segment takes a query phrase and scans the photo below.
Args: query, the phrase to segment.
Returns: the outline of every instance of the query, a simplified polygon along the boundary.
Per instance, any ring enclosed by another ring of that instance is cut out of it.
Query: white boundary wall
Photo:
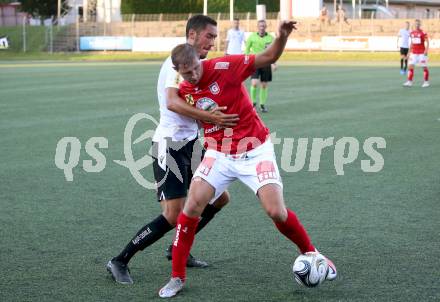
[[[302,39],[297,39],[293,38],[288,40],[286,47],[287,50],[305,50],[328,51],[398,51],[395,36],[323,36],[320,40]],[[84,45],[83,50],[102,50],[104,48],[108,50],[126,50],[136,52],[169,52],[177,45],[185,42],[185,37],[131,37],[127,36],[123,37],[113,37],[108,36],[104,37],[80,37]],[[440,39],[430,39],[430,49],[440,49]],[[113,47],[110,45],[119,45]],[[248,36],[250,33],[246,33]]]

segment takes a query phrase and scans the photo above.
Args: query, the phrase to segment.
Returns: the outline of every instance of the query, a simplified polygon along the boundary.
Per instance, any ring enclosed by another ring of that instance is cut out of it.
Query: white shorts
[[[409,65],[418,65],[422,67],[427,67],[428,59],[428,58],[426,55],[422,54],[415,54],[411,53],[409,59]]]
[[[203,179],[215,188],[215,195],[211,202],[215,201],[227,188],[231,183],[237,179],[249,187],[256,194],[259,189],[266,184],[273,183],[282,187],[282,183],[278,168],[276,161],[273,145],[268,139],[266,142],[254,149],[245,153],[234,155],[228,155],[215,150],[208,149],[201,163],[194,174],[193,179],[199,177]]]

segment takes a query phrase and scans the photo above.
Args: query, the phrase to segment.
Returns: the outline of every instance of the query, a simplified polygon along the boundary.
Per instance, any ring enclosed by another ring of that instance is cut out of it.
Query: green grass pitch
[[[262,116],[267,125],[281,137],[310,138],[306,166],[298,173],[282,172],[286,204],[299,215],[317,247],[334,260],[339,272],[338,280],[315,289],[300,288],[293,279],[290,267],[297,254],[292,244],[278,233],[249,189],[237,182],[230,187],[232,201],[196,239],[192,254],[208,261],[212,266],[205,270],[189,269],[188,288],[174,300],[184,301],[439,301],[440,196],[440,67],[431,68],[432,86],[428,89],[420,89],[421,69],[416,70],[416,85],[409,90],[400,86],[404,81],[397,68],[382,66],[342,66],[315,64],[311,66],[281,64],[270,87],[268,106],[270,112]],[[153,63],[100,63],[2,62],[0,66],[0,291],[1,301],[158,301],[157,291],[168,279],[171,267],[163,252],[172,239],[173,232],[135,257],[130,266],[135,285],[121,286],[113,283],[104,268],[106,262],[119,251],[139,228],[161,212],[154,193],[139,186],[127,169],[112,161],[124,159],[123,136],[125,125],[133,113],[146,112],[157,118],[156,82],[160,65]],[[354,162],[345,166],[345,176],[337,176],[333,165],[334,147],[323,150],[319,172],[308,172],[311,138],[354,137],[360,142],[359,156]],[[80,162],[73,172],[73,182],[65,182],[63,171],[54,166],[56,144],[64,136],[77,136],[82,145]],[[90,159],[84,148],[86,141],[95,135],[108,138],[108,149],[101,150],[107,159],[106,168],[100,173],[85,173],[81,161]],[[377,173],[364,173],[360,161],[368,158],[361,149],[367,137],[384,137],[387,149],[379,149],[385,161],[383,170]],[[134,148],[136,159],[146,155],[147,141]],[[145,122],[135,128],[135,137],[152,125]],[[152,180],[152,166],[141,171],[146,178]],[[278,160],[282,149],[278,145]]]

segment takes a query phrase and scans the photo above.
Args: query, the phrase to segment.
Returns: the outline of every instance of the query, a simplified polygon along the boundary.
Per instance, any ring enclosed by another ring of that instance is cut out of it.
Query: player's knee
[[[220,209],[224,207],[225,205],[229,203],[230,199],[230,195],[228,191],[225,191],[220,195],[218,199],[215,200],[214,205],[216,208]]]
[[[174,227],[177,223],[177,218],[179,214],[174,212],[163,212],[162,214],[170,225]]]
[[[195,177],[192,182],[190,188],[188,197],[184,207],[184,213],[191,216],[191,217],[195,217],[200,216],[203,211],[208,203],[214,196],[214,190],[209,183],[199,177]]]
[[[287,217],[287,212],[285,208],[270,208],[266,209],[266,212],[271,219],[275,222],[282,222],[286,221]]]
[[[190,217],[200,217],[202,212],[203,212],[203,208],[200,203],[198,203],[194,201],[195,202],[189,203],[186,204],[184,210],[185,215],[189,216]]]
[[[197,198],[193,199],[193,201],[191,205],[190,205],[193,210],[194,211],[199,212],[201,213],[205,207],[206,205],[206,203],[204,199],[199,196]]]
[[[168,204],[167,205],[163,210],[163,216],[165,217],[169,224],[174,226],[176,225],[178,216],[183,209],[183,203],[179,202],[173,202],[167,201]]]
[[[206,203],[202,198],[202,197],[196,194],[188,196],[188,199],[185,204],[184,211],[185,214],[191,217],[196,217],[200,216],[203,211],[204,207],[205,209]]]

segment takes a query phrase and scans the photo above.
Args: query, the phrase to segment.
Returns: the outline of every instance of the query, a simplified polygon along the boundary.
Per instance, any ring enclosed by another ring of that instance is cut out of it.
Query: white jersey
[[[167,109],[166,88],[179,88],[179,85],[182,79],[178,73],[173,68],[171,57],[168,57],[163,64],[160,71],[157,86],[157,93],[160,110],[160,121],[153,137],[153,141],[157,142],[166,137],[171,137],[173,141],[181,141],[187,139],[191,140],[196,138],[198,135],[198,125],[195,120],[173,112]]]
[[[405,29],[400,29],[398,36],[399,36],[399,47],[404,48],[409,48],[410,42],[410,31]]]
[[[230,55],[238,54],[242,54],[243,53],[242,49],[243,43],[244,45],[245,37],[244,32],[240,30],[230,29],[229,29],[227,33],[227,39],[226,39],[229,43],[228,42],[228,47],[226,53]]]

